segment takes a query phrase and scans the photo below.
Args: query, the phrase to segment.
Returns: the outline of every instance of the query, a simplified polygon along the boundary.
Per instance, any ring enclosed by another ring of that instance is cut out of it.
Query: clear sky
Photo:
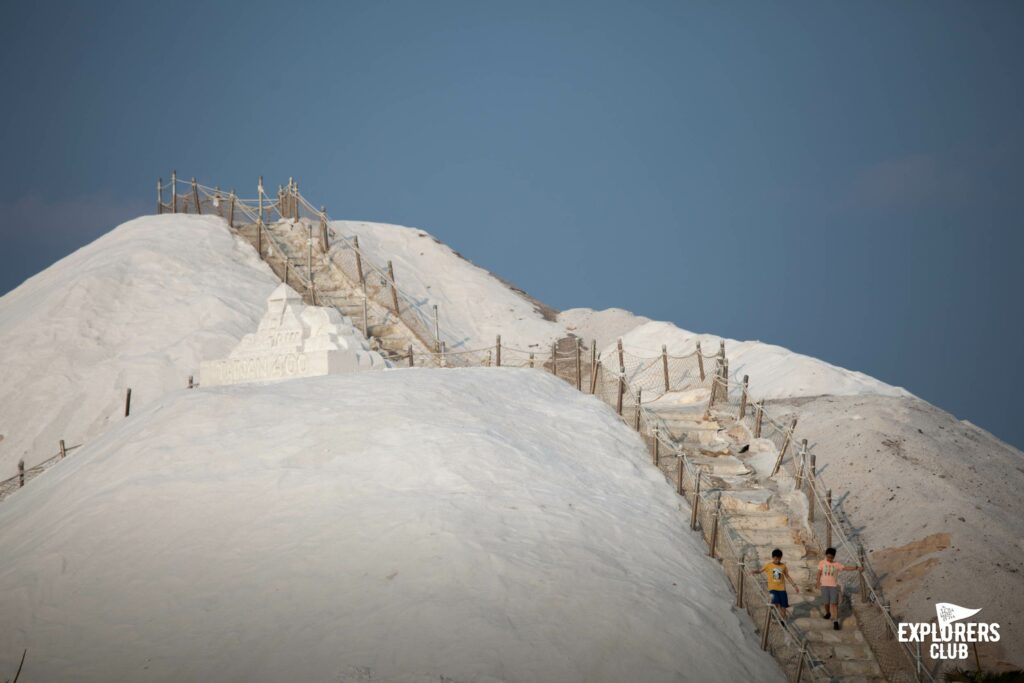
[[[426,229],[471,259],[556,307],[621,307],[692,330],[776,343],[897,384],[1019,446],[1024,445],[1021,274],[1024,178],[1024,4],[1017,2],[782,3],[674,2],[460,2],[178,3],[5,2],[0,32],[3,95],[0,107],[0,293],[129,217],[154,211],[156,178],[177,171],[252,196],[260,173],[273,185],[295,175],[304,194],[337,217],[399,223]]]

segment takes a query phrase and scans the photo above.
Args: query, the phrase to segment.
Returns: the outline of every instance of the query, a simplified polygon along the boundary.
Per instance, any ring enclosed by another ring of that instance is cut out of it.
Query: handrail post
[[[229,199],[229,208],[228,217],[229,227],[234,228],[234,216],[236,200],[236,194],[234,189],[232,188]]]
[[[696,343],[696,353],[698,362],[699,372],[699,376],[702,384],[705,380],[705,371],[703,359],[703,355],[701,346],[701,342],[698,340]]]
[[[832,547],[832,489],[828,488],[826,494],[826,508],[825,512],[826,530],[826,548]]]
[[[435,352],[439,352],[440,348],[439,324],[438,309],[438,304],[433,304],[432,308],[433,312],[434,334],[434,342]]]
[[[653,439],[654,437],[653,453],[652,457],[654,466],[659,468],[660,452],[660,429],[657,423],[653,428]]]
[[[579,337],[575,337],[575,365],[576,387],[578,391],[582,391],[582,373],[581,344]]]
[[[860,570],[858,573],[860,580],[861,602],[864,603],[869,603],[869,593],[867,583],[867,578],[865,572],[866,556],[863,544],[858,544],[858,555]]]
[[[172,170],[171,179],[172,212],[176,214],[177,212],[177,185],[176,170]]]
[[[764,411],[763,406],[763,399],[755,404],[755,417],[754,438],[760,438],[761,436]]]
[[[698,468],[691,514],[691,530],[697,530],[698,512],[700,502],[701,476],[701,470]],[[682,466],[682,459],[680,462],[680,466]]]
[[[780,451],[773,468],[771,475],[773,477],[777,474],[791,442],[791,440],[797,424],[797,418],[794,418],[785,436],[782,449]]]
[[[716,550],[719,522],[719,517],[721,509],[721,499],[719,495],[716,503],[716,507],[713,514],[711,535],[709,541],[709,556],[714,559]]]
[[[744,374],[742,381],[742,387],[741,400],[739,410],[738,419],[743,420],[745,416],[748,399],[748,394],[749,376]]]
[[[191,180],[192,193],[194,202],[195,202],[196,212],[197,215],[201,215],[202,213],[199,197],[197,183],[196,179],[193,177]]]
[[[495,353],[496,364],[495,362],[496,367],[501,367],[501,334],[496,335],[496,355]]]
[[[396,285],[392,261],[388,259],[387,264],[387,271],[390,282],[392,299],[395,315],[400,317],[399,312],[399,305]]]
[[[162,178],[158,178],[157,187],[157,214],[159,215],[163,213],[162,190]]]
[[[775,608],[771,605],[769,605],[766,611],[761,640],[761,650],[768,650],[769,629],[770,630],[772,610]]]
[[[668,393],[670,390],[669,371],[668,364],[667,345],[663,344],[662,347],[662,356],[663,376],[664,392]]]
[[[358,236],[354,236],[353,241],[356,263],[357,271],[360,284],[365,288],[365,278],[362,266],[361,255]]]
[[[258,253],[261,259],[263,258],[262,242],[263,220],[263,216],[264,212],[263,207],[263,198],[264,194],[263,181],[263,177],[259,175],[258,184],[258,202],[257,225],[257,247]]]

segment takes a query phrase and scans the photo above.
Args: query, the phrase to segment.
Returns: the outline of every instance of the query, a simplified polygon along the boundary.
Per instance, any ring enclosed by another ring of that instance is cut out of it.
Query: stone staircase
[[[282,282],[286,282],[299,292],[307,304],[332,307],[351,320],[354,326],[365,333],[372,349],[377,351],[393,364],[408,365],[410,345],[415,356],[427,361],[430,351],[406,326],[394,312],[364,297],[358,282],[353,283],[314,246],[310,260],[307,242],[309,232],[306,222],[291,220],[264,224],[263,247],[263,258]],[[247,224],[237,229],[237,233],[244,238],[257,250],[258,241],[256,224]],[[310,261],[312,266],[313,290],[308,287]]]
[[[724,417],[705,418],[705,404],[673,405],[671,393],[646,406],[659,417],[663,428],[667,427],[673,441],[680,446],[691,462],[703,470],[703,491],[718,492],[721,509],[719,531],[739,553],[750,570],[770,561],[773,548],[780,548],[791,575],[802,593],[789,592],[790,607],[789,626],[800,638],[805,640],[834,680],[852,683],[879,683],[885,679],[852,611],[847,596],[841,606],[840,631],[833,630],[832,619],[824,619],[820,596],[814,585],[819,557],[816,549],[802,540],[799,525],[773,480],[760,474],[746,462],[752,456],[742,448],[750,439],[745,430]],[[671,482],[676,480],[678,458],[667,457],[659,459],[659,466]],[[755,577],[756,581],[763,583],[763,577]]]

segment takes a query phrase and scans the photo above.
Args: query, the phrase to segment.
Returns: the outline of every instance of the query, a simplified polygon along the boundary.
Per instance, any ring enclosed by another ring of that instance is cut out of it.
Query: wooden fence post
[[[285,256],[284,259],[284,284],[289,286],[289,273],[290,257]]]
[[[329,250],[329,234],[327,218],[325,207],[321,206],[319,218],[320,236],[320,246],[322,253],[326,254]]]
[[[763,417],[764,413],[763,406],[763,400],[757,402],[755,405],[755,419],[754,438],[761,438]]]
[[[802,678],[805,662],[805,657],[807,649],[806,643],[807,639],[805,635],[801,642],[798,665],[795,683],[802,683]]]
[[[257,226],[257,247],[260,258],[263,259],[262,240],[263,210],[263,197],[264,193],[263,184],[263,177],[259,175],[258,186],[258,203]]]
[[[592,339],[591,348],[591,362],[590,393],[593,394],[596,392],[596,387],[598,367],[598,357],[596,345],[596,339]]]
[[[500,334],[496,336],[496,351],[495,355],[496,363],[496,367],[501,367],[501,336]]]
[[[780,451],[771,474],[774,477],[778,472],[791,442],[794,430],[797,424],[797,418],[794,418],[785,436],[782,449]]]
[[[619,377],[617,398],[616,411],[621,417],[622,413],[625,384],[624,353],[621,337],[617,342],[617,349],[619,364]]]
[[[162,190],[162,178],[158,178],[157,187],[157,214],[159,215],[163,213]]]
[[[313,241],[312,230],[312,224],[307,225],[307,265],[308,285],[311,290],[313,288],[314,278],[312,268]]]
[[[720,510],[721,510],[721,500],[719,496],[717,500],[715,510],[713,514],[711,535],[709,541],[709,555],[711,558],[715,558],[715,554],[717,542],[718,531]]]
[[[361,255],[358,236],[354,236],[353,240],[355,255],[357,270],[360,285],[365,286],[365,278],[362,266]]]
[[[691,530],[696,530],[697,528],[699,505],[700,505],[701,475],[701,470],[698,468],[691,513],[691,523],[690,521]]]
[[[551,348],[551,372],[554,376],[558,377],[557,370],[557,343],[552,341]]]
[[[746,573],[745,566],[745,556],[741,555],[737,565],[737,599],[736,606],[741,609],[744,608],[744,597],[745,577]]]
[[[653,463],[655,467],[660,467],[660,428],[656,423],[653,428],[653,435],[654,439],[653,450]]]
[[[131,388],[129,387],[126,392],[125,405],[124,416],[128,417],[130,413],[131,395]]]
[[[17,465],[18,469],[19,487],[24,487],[25,483],[25,464],[23,459],[20,459]]]
[[[802,439],[800,449],[798,454],[799,462],[797,472],[795,489],[798,491],[802,491],[806,468],[807,466],[807,439]]]
[[[744,374],[742,381],[741,400],[739,410],[739,419],[743,420],[745,416],[748,399],[748,394],[749,376]]]
[[[192,193],[193,199],[195,203],[196,209],[196,213],[200,215],[202,214],[197,185],[196,179],[193,177],[191,180]]]
[[[409,367],[414,367],[414,352],[412,344],[409,344],[408,349],[408,363]]]
[[[812,453],[810,456],[810,466],[807,473],[807,482],[809,491],[808,500],[808,521],[813,523],[815,518],[815,499],[814,490],[816,487],[816,455]]]
[[[861,603],[869,603],[869,593],[867,584],[867,580],[865,572],[866,557],[864,548],[862,544],[858,544],[858,557],[860,569],[858,573],[860,580]]]
[[[662,362],[663,370],[664,390],[666,394],[670,391],[669,370],[668,363],[667,346],[663,344],[662,347]]]
[[[222,199],[220,190],[219,185],[215,186],[214,204],[216,209],[219,217],[223,217],[223,211],[221,199]]]
[[[300,215],[300,208],[299,193],[297,181],[293,183],[292,193],[293,211],[293,219],[298,222]]]
[[[641,408],[642,388],[638,387],[637,392],[636,402],[634,414],[634,430],[640,432]]]
[[[397,289],[392,262],[393,261],[389,260],[387,262],[387,272],[391,287],[392,300],[396,316],[399,316],[399,305],[397,291]]]
[[[234,189],[232,188],[230,193],[229,200],[229,208],[228,217],[229,227],[234,228],[234,215],[236,200],[236,194]]]
[[[446,350],[446,343],[442,340],[440,343],[440,367],[447,367]]]
[[[832,490],[830,487],[826,492],[825,527],[826,525],[826,548],[832,547]]]
[[[62,438],[59,442],[59,448],[60,458],[62,459],[66,457],[66,451],[65,442]]]
[[[761,650],[767,650],[768,648],[769,631],[771,624],[771,618],[773,606],[769,605],[766,611],[765,616],[762,633],[761,644]]]
[[[698,340],[696,343],[696,352],[698,363],[700,381],[702,384],[705,380],[705,371],[702,351],[701,346],[701,342]]]
[[[582,391],[582,369],[581,346],[581,341],[577,336],[575,339],[575,365],[576,387],[578,391]]]
[[[434,333],[434,344],[433,344],[435,353],[440,351],[439,325],[438,308],[438,304],[433,304],[432,309]]]
[[[681,452],[677,452],[676,486],[677,495],[683,495],[684,491],[684,487],[685,465],[684,458]]]
[[[532,368],[531,369],[535,367],[535,356],[534,352],[530,352],[529,355],[529,368]]]
[[[172,169],[171,181],[172,213],[177,213],[177,190],[176,171]]]
[[[722,377],[721,386],[721,396],[722,400],[728,403],[729,397],[728,398],[729,382],[729,362],[727,358],[723,358],[722,363],[722,369],[721,373]]]
[[[193,374],[188,376],[188,381],[187,388],[189,389],[193,389],[194,387],[194,378]]]

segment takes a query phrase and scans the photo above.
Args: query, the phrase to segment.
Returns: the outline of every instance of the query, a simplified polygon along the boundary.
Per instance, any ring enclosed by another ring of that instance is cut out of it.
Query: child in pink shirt
[[[839,618],[839,590],[837,578],[839,572],[860,570],[859,566],[847,566],[835,561],[836,549],[831,547],[826,550],[826,559],[819,562],[816,580],[816,585],[820,588],[825,605],[824,619],[834,618],[833,627],[836,631],[840,629]]]

